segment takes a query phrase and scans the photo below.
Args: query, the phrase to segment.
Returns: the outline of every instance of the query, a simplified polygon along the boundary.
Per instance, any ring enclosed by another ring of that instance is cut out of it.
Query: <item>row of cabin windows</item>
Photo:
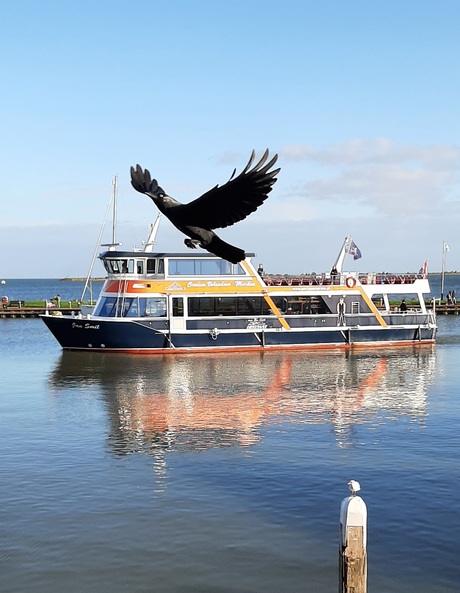
[[[264,297],[188,297],[188,317],[227,316],[264,316],[273,313]],[[165,297],[117,297],[102,297],[94,313],[96,316],[111,317],[165,317],[167,313],[167,301]],[[290,299],[283,297],[274,297],[273,301],[282,314],[302,314],[319,313],[326,314],[330,312],[323,300],[313,297],[306,297],[302,299]],[[184,299],[180,297],[172,298],[173,316],[181,318],[184,314]]]
[[[215,259],[168,259],[168,271],[170,275],[197,276],[210,276],[233,275],[245,275],[245,271],[240,264],[233,264],[225,260]]]
[[[270,314],[271,310],[265,299],[258,297],[190,297],[188,300],[188,313],[189,317],[219,316],[225,316],[266,315]]]
[[[270,315],[272,311],[266,300],[262,297],[190,297],[188,300],[188,313],[189,317],[218,316],[236,316],[259,315]],[[331,312],[322,298],[314,297],[293,298],[279,297],[273,297],[272,299],[275,305],[282,314],[327,314]]]
[[[233,275],[245,275],[245,272],[240,264],[233,264],[224,260],[202,259],[168,259],[168,273],[172,276],[210,276]],[[164,274],[164,260],[151,258],[143,259],[110,259],[103,259],[104,266],[107,272],[111,274],[135,274],[139,275],[148,274]]]

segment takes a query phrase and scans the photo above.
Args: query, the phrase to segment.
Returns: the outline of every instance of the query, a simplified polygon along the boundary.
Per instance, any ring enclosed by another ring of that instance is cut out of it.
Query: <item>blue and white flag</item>
[[[353,259],[356,260],[362,257],[361,251],[360,250],[354,242],[355,241],[352,241],[348,249],[348,253],[353,256]]]

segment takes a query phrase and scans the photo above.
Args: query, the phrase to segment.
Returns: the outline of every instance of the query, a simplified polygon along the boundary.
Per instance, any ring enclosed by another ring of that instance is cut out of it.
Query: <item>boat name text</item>
[[[73,322],[71,328],[72,326],[72,329],[76,328],[77,329],[94,329],[99,330],[101,325],[97,324],[93,324],[88,322],[84,323],[81,323]]]

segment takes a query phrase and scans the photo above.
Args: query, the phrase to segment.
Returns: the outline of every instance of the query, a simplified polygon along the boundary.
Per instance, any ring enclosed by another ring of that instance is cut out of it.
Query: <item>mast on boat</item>
[[[113,189],[111,201],[113,205],[112,222],[112,242],[107,244],[102,244],[102,246],[107,246],[109,251],[115,251],[117,246],[121,246],[123,243],[116,243],[116,233],[117,211],[117,199],[118,181],[116,175],[113,180]]]
[[[352,241],[351,237],[347,236],[345,239],[341,249],[339,253],[335,263],[332,269],[334,269],[339,274],[341,273],[345,256],[349,253],[349,249],[351,245]]]
[[[144,252],[152,252],[153,248],[156,243],[156,237],[158,230],[160,222],[161,215],[159,212],[154,223],[149,225],[149,232],[148,236],[147,241],[143,242],[144,248]]]
[[[347,236],[345,239],[336,261],[334,265],[331,270],[331,274],[341,274],[344,260],[345,256],[348,254],[352,255],[355,260],[362,257],[361,253],[359,249],[350,236]]]
[[[89,269],[84,286],[80,300],[82,302],[89,284],[90,286],[90,299],[92,304],[92,294],[91,277],[94,265],[101,243],[102,237],[107,221],[107,220],[111,207],[113,212],[112,235],[112,242],[109,244],[101,244],[105,246],[108,246],[109,250],[114,251],[117,245],[121,245],[121,243],[116,243],[116,214],[117,192],[118,183],[117,182],[117,176],[115,176],[113,180],[113,190],[108,204],[106,210],[103,222],[100,231]]]

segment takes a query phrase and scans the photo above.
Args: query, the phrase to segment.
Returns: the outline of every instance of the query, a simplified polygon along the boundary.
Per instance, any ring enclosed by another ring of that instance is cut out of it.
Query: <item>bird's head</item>
[[[357,492],[359,492],[361,489],[360,483],[358,481],[354,480],[350,480],[350,481],[348,484],[348,486],[350,490],[352,496],[355,496]]]
[[[147,192],[146,192],[150,197],[158,199],[163,199],[166,195],[165,191],[158,185],[157,180],[153,179]]]

